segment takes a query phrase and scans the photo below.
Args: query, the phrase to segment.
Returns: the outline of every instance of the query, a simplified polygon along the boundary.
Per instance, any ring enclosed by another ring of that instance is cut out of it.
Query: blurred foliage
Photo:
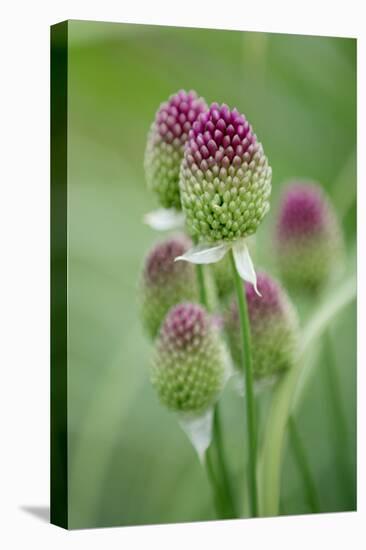
[[[160,406],[148,380],[150,346],[140,327],[135,289],[144,254],[159,237],[142,223],[143,214],[157,206],[146,188],[142,169],[146,135],[159,103],[180,88],[195,89],[209,101],[225,102],[245,113],[263,144],[273,169],[273,207],[259,231],[256,248],[257,265],[275,271],[272,255],[271,235],[281,184],[292,177],[304,177],[320,181],[332,198],[343,224],[349,252],[354,249],[356,236],[356,41],[348,39],[71,21],[69,27],[68,245],[69,249],[68,289],[69,293],[68,406],[69,438],[69,527],[91,527],[214,519],[210,488],[187,438],[178,426],[175,417]],[[335,465],[335,443],[321,353],[296,418],[319,489],[323,511],[349,510],[355,508],[356,323],[355,305],[350,305],[331,325],[333,367],[340,378],[349,438],[347,460],[344,468],[345,486]],[[243,429],[245,422],[243,405],[228,386],[223,395],[224,436],[236,490],[241,493],[245,478]],[[281,512],[287,514],[308,512],[300,480],[289,447],[286,448],[282,480]],[[311,311],[313,296],[301,301],[301,311]],[[265,417],[267,398],[264,394],[261,418]]]

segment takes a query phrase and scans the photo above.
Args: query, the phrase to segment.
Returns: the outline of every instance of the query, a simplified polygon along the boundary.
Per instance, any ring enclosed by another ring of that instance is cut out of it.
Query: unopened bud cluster
[[[183,157],[184,147],[193,124],[199,114],[208,109],[203,99],[198,97],[194,91],[186,92],[182,90],[171,96],[168,101],[161,105],[149,132],[145,157],[145,171],[148,185],[157,195],[160,204],[165,208],[181,209],[179,186],[179,175],[181,162]]]
[[[334,209],[322,188],[317,184],[302,182],[295,182],[288,185],[283,194],[281,202],[275,240],[279,266],[283,279],[289,286],[301,289],[317,290],[327,281],[340,258],[342,247],[342,236],[339,224]]]
[[[191,235],[207,242],[224,241],[232,241],[253,234],[269,209],[269,198],[271,191],[271,170],[263,150],[246,118],[235,109],[231,111],[227,106],[214,103],[207,111],[200,114],[197,121],[193,123],[185,149],[181,170],[180,185],[182,206],[185,213],[188,230]]]
[[[259,379],[277,374],[288,369],[293,365],[296,358],[297,340],[297,315],[286,293],[276,281],[264,273],[259,273],[257,281],[258,288],[262,296],[258,296],[251,284],[246,283],[245,288],[250,324],[253,371],[255,378]],[[226,321],[226,325],[232,354],[234,361],[237,365],[241,365],[241,353],[242,355],[239,315],[237,303],[235,299],[231,305]]]
[[[151,337],[155,338],[162,322],[169,309],[176,304],[183,301],[191,301],[195,302],[199,299],[197,280],[194,266],[186,262],[179,263],[174,261],[176,257],[185,253],[192,245],[191,240],[183,235],[171,237],[154,246],[146,258],[140,285],[141,313],[144,326]]]
[[[156,389],[162,403],[171,410],[181,412],[200,413],[214,403],[223,386],[225,370],[225,354],[223,346],[218,335],[216,325],[210,316],[200,305],[187,303],[183,303],[176,306],[170,310],[161,328],[156,346],[151,375],[152,384]]]

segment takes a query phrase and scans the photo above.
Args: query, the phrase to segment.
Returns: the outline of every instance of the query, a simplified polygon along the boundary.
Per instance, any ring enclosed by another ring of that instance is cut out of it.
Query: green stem
[[[218,463],[225,492],[225,497],[227,504],[228,513],[231,518],[237,517],[236,514],[234,498],[231,487],[227,468],[226,463],[221,427],[219,407],[219,404],[217,403],[214,409],[214,440],[216,444]]]
[[[252,517],[258,517],[257,483],[256,472],[257,448],[256,417],[253,382],[250,327],[246,297],[243,286],[243,282],[237,271],[232,250],[230,254],[234,281],[237,295],[242,345],[242,367],[245,383],[246,410],[249,459],[249,495]]]
[[[197,281],[198,280],[199,295],[200,303],[207,309],[208,309],[208,305],[207,296],[204,278],[203,266],[198,264],[196,266]]]
[[[210,454],[213,449],[210,447],[206,453],[206,466],[209,479],[213,489],[215,506],[217,511],[220,515],[219,517],[231,518],[235,517],[235,509],[228,476],[223,447],[219,414],[219,406],[217,402],[214,409],[213,439],[215,444],[217,457],[217,466],[219,470],[219,479],[217,479],[213,462]],[[208,304],[204,276],[204,270],[203,266],[198,264],[196,267],[196,271],[199,290],[200,302],[207,310]]]
[[[313,513],[320,513],[320,508],[319,499],[315,482],[313,481],[311,471],[301,439],[297,430],[294,418],[290,415],[288,422],[289,434],[297,466],[301,474],[305,492],[308,503],[310,508]]]

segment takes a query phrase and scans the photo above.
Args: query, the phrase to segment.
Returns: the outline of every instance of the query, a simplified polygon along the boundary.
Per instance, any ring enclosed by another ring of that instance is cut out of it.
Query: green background
[[[348,264],[353,263],[356,234],[356,41],[348,39],[73,21],[69,22],[68,105],[68,376],[69,524],[70,528],[203,520],[214,519],[210,488],[189,441],[177,425],[176,418],[160,405],[147,377],[151,347],[139,324],[137,286],[143,258],[150,246],[161,237],[142,223],[143,215],[158,206],[145,186],[143,159],[147,132],[159,104],[180,88],[195,89],[209,101],[225,102],[245,113],[263,145],[273,170],[272,209],[259,230],[256,263],[273,271],[271,235],[281,185],[295,176],[318,180],[330,193],[345,230]],[[343,407],[346,411],[348,428],[347,461],[341,476],[337,464],[337,444],[321,354],[296,418],[319,490],[323,512],[355,509],[356,319],[354,304],[331,324],[333,362],[341,381]],[[235,485],[239,493],[244,483],[244,409],[241,401],[229,386],[223,395],[224,438]],[[282,482],[281,514],[309,512],[290,449],[286,446]]]

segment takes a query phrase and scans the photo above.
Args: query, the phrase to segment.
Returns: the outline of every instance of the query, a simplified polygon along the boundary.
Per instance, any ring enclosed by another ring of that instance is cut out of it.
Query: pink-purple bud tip
[[[321,288],[330,278],[334,269],[339,261],[343,245],[341,229],[336,213],[330,201],[320,185],[315,183],[303,181],[294,181],[287,186],[282,195],[275,236],[275,244],[277,252],[279,267],[284,281],[290,286],[299,290],[316,290]]]
[[[179,273],[181,267],[174,261],[176,257],[184,254],[191,246],[191,241],[183,235],[180,235],[160,243],[155,246],[148,255],[147,258],[144,271],[144,277],[147,284],[159,284],[175,273]]]
[[[259,323],[268,319],[281,313],[283,305],[282,292],[277,282],[265,273],[259,272],[257,275],[257,287],[261,295],[260,297],[255,290],[253,285],[247,282],[243,283],[245,288],[248,307],[248,311],[251,323]],[[234,300],[231,306],[231,314],[236,321],[239,322],[239,315],[236,301]]]
[[[208,317],[206,312],[200,305],[187,303],[183,303],[178,305],[171,310],[162,327],[161,334],[161,344],[163,347],[178,348],[183,348],[200,344],[203,337],[207,330],[208,321]]]
[[[245,283],[246,295],[250,319],[255,317],[254,316],[259,315],[266,317],[278,314],[281,310],[282,307],[281,292],[277,282],[266,274],[262,272],[257,274],[257,287],[261,295],[260,297],[251,283]]]
[[[240,114],[236,109],[230,110],[227,105],[220,106],[216,103],[213,103],[207,112],[202,113],[194,123],[190,132],[186,152],[186,158],[189,167],[193,166],[194,164],[204,172],[214,165],[218,165],[226,169],[232,164],[239,167],[245,159],[249,164],[255,152],[256,137],[244,115]]]
[[[286,190],[282,198],[277,229],[277,234],[280,239],[290,239],[315,234],[323,231],[328,222],[328,206],[321,188],[313,184],[299,183],[292,183]]]
[[[188,135],[193,123],[201,113],[207,109],[205,102],[199,97],[195,91],[188,91],[180,90],[178,93],[170,97],[168,101],[162,104],[156,115],[156,129],[159,136],[167,143],[172,143],[177,139],[181,145],[186,142]]]

